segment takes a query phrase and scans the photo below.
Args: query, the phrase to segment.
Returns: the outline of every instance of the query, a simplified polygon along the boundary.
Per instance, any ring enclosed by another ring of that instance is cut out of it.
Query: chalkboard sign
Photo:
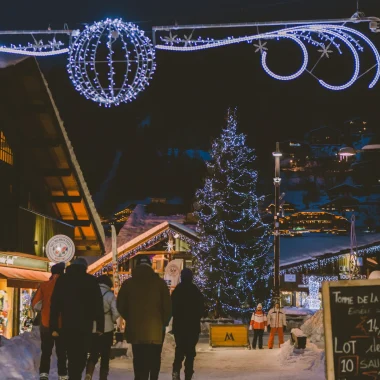
[[[380,380],[380,280],[356,280],[352,281],[323,282],[323,299],[326,357],[327,380],[346,380],[357,379]]]

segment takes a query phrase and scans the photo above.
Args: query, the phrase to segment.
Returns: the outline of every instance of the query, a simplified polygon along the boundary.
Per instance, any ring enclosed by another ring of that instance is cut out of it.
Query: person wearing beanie
[[[97,279],[93,276],[87,273],[87,261],[81,257],[72,262],[67,269],[65,274],[58,278],[52,297],[51,304],[50,329],[53,337],[63,337],[67,354],[68,362],[68,374],[70,380],[80,380],[85,367],[89,350],[94,323],[96,321],[96,329],[98,334],[104,333],[104,320],[103,297]],[[60,315],[62,318],[62,329],[59,329],[59,323]]]
[[[268,348],[273,350],[275,334],[278,333],[279,347],[284,343],[284,332],[286,329],[287,322],[286,321],[286,315],[280,307],[280,303],[276,300],[274,303],[274,308],[271,309],[268,314],[268,329],[270,329],[270,336],[268,342]]]
[[[180,380],[180,374],[183,360],[185,359],[184,365],[185,369],[185,380],[191,380],[194,372],[194,361],[196,354],[196,346],[199,340],[200,328],[200,321],[205,312],[203,295],[193,282],[193,274],[190,269],[186,268],[181,271],[181,283],[177,285],[172,294],[173,326],[173,332],[176,344],[175,354],[172,377],[173,380]]]
[[[41,380],[47,380],[49,375],[51,358],[54,345],[56,349],[59,380],[63,380],[67,379],[66,351],[61,337],[53,338],[49,328],[50,322],[50,315],[51,299],[56,283],[60,276],[64,274],[65,268],[65,263],[59,263],[52,266],[51,271],[52,275],[49,281],[42,283],[34,296],[32,300],[32,306],[34,310],[41,313],[40,335],[41,339],[41,355],[39,372]],[[58,331],[63,327],[60,319],[58,322]]]
[[[257,306],[256,310],[252,315],[250,325],[254,332],[254,337],[252,343],[252,349],[256,349],[257,344],[257,340],[258,342],[259,349],[263,349],[263,334],[267,327],[267,317],[262,308],[262,304],[260,302]]]
[[[120,314],[126,321],[126,339],[128,343],[132,344],[134,373],[135,373],[135,379],[148,380],[158,380],[161,364],[161,355],[164,337],[165,328],[169,323],[171,315],[171,303],[169,290],[165,281],[158,276],[152,268],[149,256],[141,255],[137,255],[135,261],[137,266],[132,269],[132,277],[126,280],[121,287],[117,299],[117,308]]]

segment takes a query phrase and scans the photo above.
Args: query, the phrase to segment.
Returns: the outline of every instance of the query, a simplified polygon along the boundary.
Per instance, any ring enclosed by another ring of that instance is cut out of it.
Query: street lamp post
[[[280,171],[280,159],[282,155],[279,148],[279,142],[276,142],[276,151],[272,153],[272,154],[275,159],[275,174],[274,178],[275,196],[275,202],[274,225],[274,298],[279,301],[280,299],[280,223],[279,219],[280,213],[280,186],[281,182]]]

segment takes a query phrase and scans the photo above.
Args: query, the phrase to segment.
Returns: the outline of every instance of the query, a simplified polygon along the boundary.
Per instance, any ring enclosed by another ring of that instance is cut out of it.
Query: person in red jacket
[[[68,379],[67,374],[67,364],[66,351],[61,337],[53,338],[49,327],[50,325],[50,314],[51,298],[58,278],[64,273],[65,267],[65,263],[60,263],[53,266],[51,270],[52,275],[49,281],[41,284],[32,301],[32,307],[37,311],[41,312],[40,334],[41,338],[41,352],[40,367],[39,371],[40,375],[40,380],[47,380],[49,376],[51,356],[54,344],[56,348],[58,369],[59,380],[64,380]],[[61,322],[59,327],[62,327]]]
[[[265,313],[263,312],[261,303],[259,303],[256,310],[252,315],[250,324],[254,332],[254,337],[252,343],[252,349],[256,349],[257,341],[258,340],[259,349],[263,349],[263,335],[265,328],[266,330],[267,322],[267,317]]]

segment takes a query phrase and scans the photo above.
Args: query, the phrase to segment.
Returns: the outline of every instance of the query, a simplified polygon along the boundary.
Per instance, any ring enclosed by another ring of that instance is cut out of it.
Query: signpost
[[[75,247],[74,243],[68,236],[64,235],[56,235],[50,239],[47,243],[45,252],[50,261],[57,263],[62,262],[68,263],[74,256],[75,252]]]
[[[323,283],[323,298],[326,357],[326,380],[363,379],[380,379],[380,279],[378,280],[364,280],[328,282]]]

